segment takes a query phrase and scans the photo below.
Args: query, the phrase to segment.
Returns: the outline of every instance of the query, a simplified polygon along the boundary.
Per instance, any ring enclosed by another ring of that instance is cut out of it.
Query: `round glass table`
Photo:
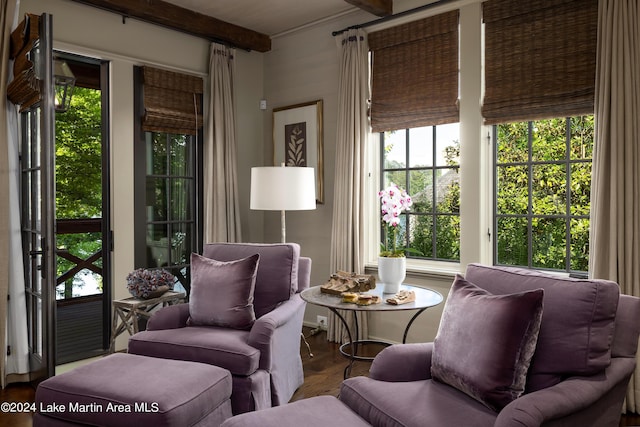
[[[325,307],[334,313],[343,324],[347,333],[349,341],[340,346],[340,353],[351,360],[345,370],[344,377],[347,378],[350,373],[354,360],[363,360],[370,361],[374,357],[358,355],[357,345],[375,344],[390,345],[392,343],[376,340],[361,340],[358,335],[358,324],[356,312],[394,312],[412,310],[416,310],[404,330],[402,343],[405,343],[409,329],[419,315],[429,308],[441,304],[444,297],[439,293],[430,289],[404,284],[399,289],[415,292],[415,301],[399,305],[387,304],[386,299],[390,298],[395,294],[383,294],[383,284],[378,284],[375,289],[366,292],[366,294],[377,295],[383,300],[379,304],[361,305],[343,302],[341,296],[321,292],[321,286],[311,287],[301,292],[302,299],[308,303]],[[347,321],[338,310],[352,311],[354,320],[354,332],[350,329]],[[349,348],[349,353],[345,350]]]

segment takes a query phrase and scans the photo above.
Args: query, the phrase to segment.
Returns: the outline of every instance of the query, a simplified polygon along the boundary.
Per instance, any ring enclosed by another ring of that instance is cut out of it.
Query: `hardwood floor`
[[[0,389],[0,402],[16,402],[21,403],[34,402],[35,390],[28,384],[23,384],[17,383],[15,384],[11,384],[4,389]],[[0,426],[23,427],[32,427],[32,414],[29,412],[15,413],[5,412],[3,409],[0,413]]]
[[[305,376],[305,382],[296,392],[292,398],[292,401],[319,395],[337,395],[343,378],[343,373],[348,361],[339,352],[337,345],[326,341],[326,333],[322,332],[313,336],[309,336],[308,340],[314,357],[310,358],[306,346],[301,342],[301,352]],[[33,402],[35,392],[29,384],[13,384],[0,391],[0,402]],[[30,413],[7,413],[0,411],[0,426],[23,427],[32,427],[32,417]],[[640,426],[640,415],[634,414],[622,415],[620,427]],[[352,375],[367,375],[369,364],[365,362],[356,362],[353,367]],[[303,328],[306,336],[310,334],[310,328]]]

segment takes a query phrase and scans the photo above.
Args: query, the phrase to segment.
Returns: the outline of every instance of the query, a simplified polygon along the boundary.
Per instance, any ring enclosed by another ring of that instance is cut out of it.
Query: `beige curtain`
[[[11,244],[11,210],[18,206],[17,200],[11,198],[11,182],[10,153],[16,154],[9,137],[9,124],[7,112],[7,95],[6,91],[10,73],[9,52],[9,41],[11,30],[15,20],[15,16],[19,3],[15,0],[0,0],[0,27],[2,31],[2,37],[0,49],[0,97],[1,101],[0,114],[0,200],[4,201],[0,205],[0,345],[3,355],[0,359],[0,384],[3,388],[6,384],[6,378],[9,373],[15,373],[7,371],[7,365],[6,350],[8,341],[7,330],[14,326],[8,324],[10,314],[8,308],[8,297],[10,285],[10,266],[17,259],[12,255]]]
[[[330,258],[331,273],[342,270],[364,274],[364,241],[363,220],[364,208],[362,191],[365,181],[364,167],[366,144],[368,136],[367,102],[369,98],[368,67],[368,46],[366,33],[362,30],[350,30],[336,37],[339,56],[339,73],[337,124],[332,239]],[[341,321],[330,312],[328,323],[328,341],[344,342],[346,335]],[[359,339],[368,339],[368,328],[366,314],[358,312]],[[353,324],[353,314],[342,312],[341,316]],[[349,328],[354,332],[353,325]]]
[[[595,94],[595,115],[596,141],[594,150],[591,197],[590,272],[592,277],[614,280],[620,284],[622,293],[640,296],[640,214],[640,40],[638,0],[599,0],[598,40]],[[640,411],[640,370],[636,369],[628,390],[626,409],[636,413]]]
[[[206,140],[204,150],[204,242],[241,242],[241,232],[238,195],[237,172],[237,151],[235,131],[235,117],[233,97],[234,50],[220,44],[212,43],[210,50],[210,86],[208,107]]]

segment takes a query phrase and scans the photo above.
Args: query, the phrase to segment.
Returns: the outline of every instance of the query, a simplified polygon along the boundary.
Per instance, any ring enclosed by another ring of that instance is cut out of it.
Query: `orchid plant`
[[[381,208],[382,222],[384,229],[383,243],[381,245],[380,257],[404,257],[405,253],[408,249],[404,247],[398,248],[397,241],[397,232],[400,221],[400,214],[404,211],[408,211],[412,204],[412,200],[405,190],[402,189],[395,184],[391,183],[386,189],[378,192],[378,197],[381,202]]]

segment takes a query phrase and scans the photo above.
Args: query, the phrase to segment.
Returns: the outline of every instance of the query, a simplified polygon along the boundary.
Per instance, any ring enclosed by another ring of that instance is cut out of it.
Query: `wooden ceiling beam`
[[[384,17],[392,15],[393,11],[393,0],[345,0],[346,2],[366,11],[380,17]]]
[[[271,50],[271,41],[270,36],[248,29],[187,9],[172,4],[161,0],[71,0],[80,3],[99,8],[128,17],[134,18],[142,21],[162,26],[211,41],[227,43],[238,48],[265,52]]]

